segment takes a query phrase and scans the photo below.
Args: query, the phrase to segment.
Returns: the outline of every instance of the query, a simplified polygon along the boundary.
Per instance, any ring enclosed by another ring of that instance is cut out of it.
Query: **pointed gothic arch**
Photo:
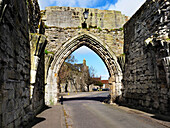
[[[69,55],[82,46],[86,46],[92,50],[102,59],[106,66],[110,75],[110,82],[108,82],[112,85],[113,91],[113,95],[120,95],[121,93],[121,87],[122,71],[118,62],[117,63],[117,58],[116,56],[110,47],[105,43],[100,40],[94,36],[90,34],[80,34],[65,42],[64,42],[60,48],[56,51],[53,62],[51,64],[51,68],[50,66],[47,78],[46,95],[45,99],[47,104],[50,104],[50,100],[51,101],[56,104],[59,98],[59,76],[58,76],[60,69],[62,66],[65,60]]]

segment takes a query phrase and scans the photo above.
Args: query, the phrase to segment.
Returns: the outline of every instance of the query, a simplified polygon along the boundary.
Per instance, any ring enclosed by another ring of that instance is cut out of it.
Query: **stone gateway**
[[[170,12],[169,14],[170,2],[167,0],[146,0],[145,4],[128,20],[128,16],[122,15],[120,11],[92,9],[88,9],[89,15],[86,22],[83,17],[84,8],[62,7],[48,7],[44,10],[40,11],[37,0],[0,0],[0,128],[8,127],[12,128],[25,127],[37,114],[47,104],[57,104],[60,97],[59,92],[60,83],[59,72],[66,58],[74,51],[82,46],[86,46],[99,55],[105,64],[110,74],[109,83],[111,89],[111,102],[116,102],[120,104],[129,106],[166,115],[170,115],[170,31]]]
[[[42,19],[46,25],[46,30],[45,34],[47,37],[48,42],[46,48],[50,53],[54,53],[53,60],[48,67],[47,82],[46,89],[45,93],[46,93],[45,99],[47,104],[53,103],[56,104],[59,99],[59,83],[56,82],[59,77],[59,72],[66,58],[74,51],[82,46],[86,46],[91,49],[98,54],[106,65],[110,74],[110,84],[115,87],[114,95],[121,95],[121,90],[122,70],[118,62],[117,58],[123,54],[123,30],[122,28],[127,19],[127,17],[123,15],[118,11],[112,11],[93,9],[88,9],[89,13],[89,17],[86,21],[87,25],[87,28],[82,28],[82,23],[84,23],[83,12],[86,10],[83,8],[59,7],[47,7],[46,10],[42,11]],[[45,58],[48,59],[48,56]],[[112,18],[108,18],[111,16]]]

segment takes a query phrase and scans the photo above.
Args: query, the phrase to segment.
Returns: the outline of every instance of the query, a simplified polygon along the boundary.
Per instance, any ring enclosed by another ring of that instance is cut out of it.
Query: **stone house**
[[[60,80],[60,87],[61,93],[66,92],[75,92],[88,91],[88,80],[90,76],[89,75],[89,68],[86,64],[86,60],[84,58],[83,63],[79,64],[73,64],[65,62],[63,65],[59,74]]]

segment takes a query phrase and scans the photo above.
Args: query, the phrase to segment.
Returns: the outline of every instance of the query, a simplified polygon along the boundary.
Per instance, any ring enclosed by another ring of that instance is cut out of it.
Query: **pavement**
[[[28,127],[37,128],[66,128],[65,121],[64,113],[63,110],[63,106],[60,104],[54,106],[50,106],[45,110],[36,116],[36,117],[32,123],[31,121],[31,126]]]
[[[26,127],[29,128],[64,128],[69,127],[65,125],[67,125],[66,119],[66,115],[67,116],[65,111],[63,107],[64,106],[59,103],[58,105],[48,106],[44,111],[37,115],[35,119],[31,122],[30,122],[29,126]],[[76,93],[69,93],[69,96],[68,93],[65,93],[61,94],[65,99],[69,98],[73,98],[79,96],[77,97],[82,97],[96,94],[103,93],[103,92],[80,92]]]
[[[37,116],[32,124],[34,124],[30,127],[37,128],[97,128],[110,128],[114,125],[114,128],[125,128],[129,127],[134,128],[140,127],[141,128],[170,128],[170,121],[162,120],[156,118],[154,114],[145,113],[145,112],[130,108],[116,105],[117,104],[108,105],[110,104],[104,104],[102,101],[105,96],[106,99],[107,92],[93,92],[89,93],[85,92],[87,93],[68,94],[70,95],[65,94],[64,97],[63,105],[59,104],[55,106],[48,106],[50,107],[38,115]],[[159,117],[161,116],[156,116]]]

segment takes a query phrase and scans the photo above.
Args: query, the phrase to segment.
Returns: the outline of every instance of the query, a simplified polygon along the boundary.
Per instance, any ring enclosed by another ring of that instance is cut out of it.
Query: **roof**
[[[108,84],[109,83],[108,80],[102,80],[100,81],[104,84]]]
[[[101,81],[101,77],[97,78],[99,77],[94,77],[96,78],[91,78],[96,81]]]

